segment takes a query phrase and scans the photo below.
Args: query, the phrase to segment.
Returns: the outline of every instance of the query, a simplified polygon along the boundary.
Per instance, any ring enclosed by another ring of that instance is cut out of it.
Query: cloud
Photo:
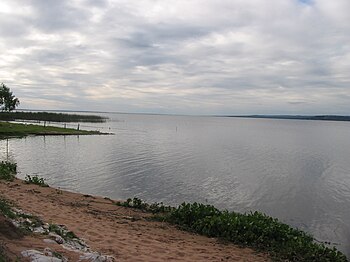
[[[61,109],[194,114],[270,114],[305,113],[350,114],[349,68],[350,64],[350,5],[346,0],[333,1],[319,0],[309,1],[287,0],[260,1],[256,0],[215,1],[211,0],[170,1],[144,0],[135,2],[113,0],[109,1],[79,0],[72,1],[4,0],[0,5],[0,49],[2,56],[0,63],[0,80],[12,88],[15,94],[21,98],[21,107],[49,109]]]

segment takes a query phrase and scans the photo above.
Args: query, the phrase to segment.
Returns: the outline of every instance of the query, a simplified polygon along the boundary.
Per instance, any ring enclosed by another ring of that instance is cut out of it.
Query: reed
[[[95,115],[89,115],[67,114],[62,113],[44,112],[20,112],[16,111],[18,112],[0,112],[0,120],[6,121],[25,120],[43,121],[54,122],[95,122],[93,123],[102,122],[106,122],[107,118]]]

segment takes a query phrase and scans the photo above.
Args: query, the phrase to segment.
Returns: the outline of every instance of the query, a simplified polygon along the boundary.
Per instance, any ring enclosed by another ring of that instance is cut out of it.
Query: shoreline
[[[152,214],[131,208],[116,205],[117,201],[97,196],[86,195],[49,187],[42,187],[31,184],[25,184],[23,180],[17,178],[12,182],[0,181],[0,192],[3,197],[11,201],[13,205],[27,213],[37,216],[43,221],[51,224],[64,225],[87,243],[94,252],[114,257],[115,261],[164,261],[168,260],[179,261],[271,261],[267,254],[259,253],[249,248],[242,248],[215,238],[210,238],[180,230],[175,226],[165,222],[157,222],[149,219]],[[44,242],[45,236],[35,234],[31,234],[18,239],[10,238],[0,232],[0,241],[5,244],[5,251],[13,257],[20,256],[21,250],[34,249],[42,252],[48,247],[66,257],[71,261],[78,261],[79,252],[70,251],[55,243],[48,244]]]
[[[0,139],[16,138],[20,138],[28,136],[55,136],[78,135],[112,135],[112,133],[105,133],[97,131],[78,130],[69,128],[65,128],[49,126],[42,126],[31,124],[24,124],[12,123],[0,121]]]

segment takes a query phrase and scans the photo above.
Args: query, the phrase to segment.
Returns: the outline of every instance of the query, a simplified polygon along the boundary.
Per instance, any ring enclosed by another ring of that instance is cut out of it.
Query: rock
[[[89,247],[83,240],[77,239],[73,239],[68,241],[64,244],[68,249],[80,251],[85,252],[89,251]]]
[[[43,241],[48,244],[56,244],[57,242],[55,240],[49,239],[44,239]]]
[[[49,235],[49,236],[55,240],[58,244],[63,244],[65,242],[63,238],[60,236],[54,233],[50,232]]]
[[[64,239],[62,237],[58,236],[55,238],[55,241],[59,244],[63,244],[64,243]]]
[[[47,256],[52,257],[53,255],[53,254],[50,248],[48,248],[48,247],[44,249],[44,255]]]
[[[80,257],[79,261],[83,261],[98,262],[114,262],[115,260],[115,258],[111,256],[103,255],[102,255],[98,253],[95,252],[91,253],[85,253],[82,255]]]
[[[38,227],[33,228],[33,232],[36,233],[44,234],[46,231],[43,227],[40,226]]]

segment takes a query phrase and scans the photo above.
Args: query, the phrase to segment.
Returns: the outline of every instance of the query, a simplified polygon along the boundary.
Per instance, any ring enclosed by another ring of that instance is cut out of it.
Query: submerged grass
[[[151,206],[156,207],[153,213],[161,212],[163,215],[157,215],[158,219],[178,225],[183,229],[211,237],[216,237],[227,240],[236,244],[253,248],[257,250],[267,252],[277,261],[292,261],[343,262],[347,261],[346,256],[334,248],[327,247],[324,244],[316,243],[314,238],[310,235],[300,230],[293,228],[286,224],[282,223],[276,219],[259,212],[254,212],[246,214],[219,210],[213,206],[196,203],[184,203],[176,208],[172,207],[167,207],[162,204],[154,204],[150,205],[137,198],[133,198],[118,205],[135,208],[147,211],[152,211]]]
[[[107,118],[95,115],[88,115],[66,114],[62,113],[44,112],[0,112],[0,120],[6,121],[25,120],[49,121],[52,122],[105,122]]]

